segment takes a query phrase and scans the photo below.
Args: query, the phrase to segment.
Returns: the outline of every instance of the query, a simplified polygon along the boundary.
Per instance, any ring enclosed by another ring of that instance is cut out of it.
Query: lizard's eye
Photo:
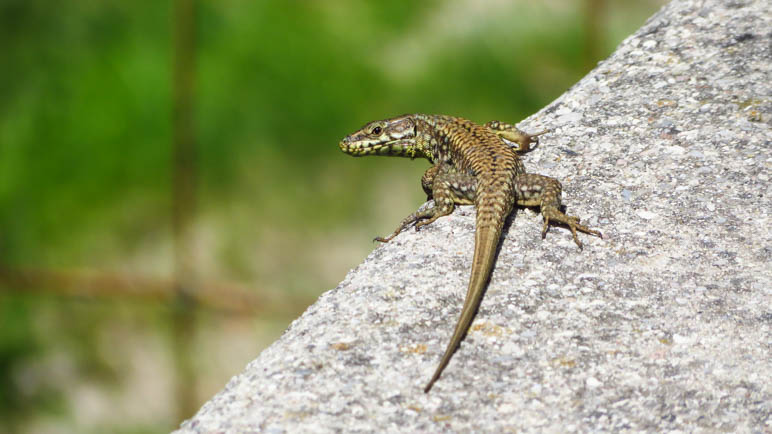
[[[380,135],[382,131],[382,129],[380,126],[376,126],[371,130],[371,134],[374,135]]]

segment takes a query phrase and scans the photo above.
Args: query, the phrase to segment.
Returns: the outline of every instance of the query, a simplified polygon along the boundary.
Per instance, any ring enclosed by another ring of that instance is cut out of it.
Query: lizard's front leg
[[[515,143],[519,146],[516,148],[512,146],[513,150],[520,154],[526,153],[532,149],[531,144],[538,145],[539,141],[538,136],[545,134],[549,130],[544,130],[538,133],[530,134],[524,132],[511,124],[500,122],[495,120],[487,122],[484,126],[492,131],[502,138],[509,144]]]
[[[581,250],[583,246],[577,235],[578,231],[603,238],[601,232],[580,224],[580,218],[567,215],[560,211],[562,187],[559,181],[553,178],[536,174],[522,174],[515,178],[515,186],[517,197],[517,204],[521,206],[539,206],[544,220],[542,231],[542,238],[545,238],[550,222],[564,224],[571,230],[574,240]]]
[[[434,205],[426,209],[414,212],[404,219],[393,233],[387,237],[376,237],[374,241],[388,242],[414,222],[416,229],[432,223],[440,217],[450,214],[454,209],[456,204],[473,204],[476,185],[476,181],[473,176],[456,172],[440,166],[434,166],[426,171],[422,179],[422,185],[425,191],[433,197]],[[428,186],[427,182],[431,182],[431,187]]]

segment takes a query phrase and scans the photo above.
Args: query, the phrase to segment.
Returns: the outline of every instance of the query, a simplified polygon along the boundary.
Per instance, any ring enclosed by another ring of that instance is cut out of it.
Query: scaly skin
[[[581,250],[582,245],[577,236],[578,231],[601,237],[601,233],[580,224],[578,218],[566,215],[560,211],[561,184],[556,180],[545,176],[527,173],[517,153],[528,152],[540,133],[529,135],[508,124],[492,121],[482,126],[462,118],[440,115],[411,114],[369,123],[356,132],[344,138],[339,145],[344,152],[353,156],[378,155],[427,158],[433,165],[425,173],[421,181],[423,189],[435,201],[432,207],[412,214],[405,218],[391,235],[385,238],[377,237],[377,241],[388,242],[414,222],[417,229],[451,213],[456,205],[474,204],[477,210],[476,219],[475,247],[467,293],[461,314],[445,352],[434,374],[423,391],[428,392],[438,379],[468,331],[478,309],[491,274],[504,222],[515,204],[522,206],[540,206],[544,222],[542,233],[544,239],[550,223],[560,223],[569,227],[576,243]]]

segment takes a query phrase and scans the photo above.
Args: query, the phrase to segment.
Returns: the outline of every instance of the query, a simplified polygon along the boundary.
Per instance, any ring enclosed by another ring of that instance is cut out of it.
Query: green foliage
[[[117,1],[101,3],[77,2],[66,8],[52,8],[48,2],[13,1],[3,4],[0,44],[4,54],[0,71],[0,83],[4,83],[0,108],[0,226],[0,263],[67,264],[56,255],[69,252],[68,244],[77,244],[82,230],[115,218],[110,211],[116,202],[125,200],[127,195],[142,195],[150,204],[166,196],[169,144],[168,39],[164,17],[168,19],[168,12],[155,1],[128,7]],[[155,212],[144,211],[144,217],[155,217]]]

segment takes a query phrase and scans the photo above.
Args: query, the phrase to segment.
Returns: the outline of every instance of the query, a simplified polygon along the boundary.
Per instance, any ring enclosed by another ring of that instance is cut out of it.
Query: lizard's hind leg
[[[580,218],[567,215],[560,211],[562,187],[559,181],[553,178],[536,174],[522,174],[516,178],[517,204],[521,206],[539,206],[544,220],[542,231],[542,238],[545,238],[550,223],[560,223],[566,225],[571,231],[575,242],[581,250],[583,246],[577,235],[577,231],[582,232],[602,238],[602,233],[580,224]]]

